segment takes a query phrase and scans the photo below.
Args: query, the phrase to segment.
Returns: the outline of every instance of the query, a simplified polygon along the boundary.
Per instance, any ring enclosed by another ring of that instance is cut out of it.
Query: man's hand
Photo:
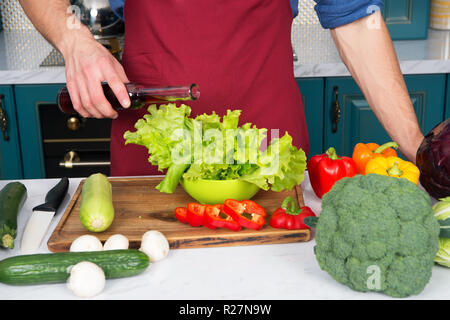
[[[99,43],[90,35],[78,35],[61,45],[61,51],[65,59],[66,71],[66,79],[67,85],[74,108],[78,113],[84,117],[107,118],[117,118],[117,112],[113,110],[110,104],[105,97],[101,85],[101,81],[106,81],[123,107],[129,107],[130,101],[127,91],[124,85],[128,80],[120,63],[114,58],[110,52]]]
[[[84,117],[108,118],[116,118],[118,114],[106,99],[101,86],[102,81],[106,80],[123,107],[129,107],[130,100],[124,83],[128,81],[122,66],[112,55],[109,51],[96,41],[87,27],[80,23],[74,25],[69,22],[75,18],[71,12],[69,0],[19,0],[25,12],[39,32],[55,47],[63,54],[65,60],[67,85],[74,109]]]
[[[415,162],[418,148],[424,137],[419,126],[412,104],[397,58],[390,36],[384,21],[379,11],[369,16],[346,25],[333,29],[331,32],[342,59],[362,91],[373,111],[391,138],[399,144],[401,152],[411,161]]]

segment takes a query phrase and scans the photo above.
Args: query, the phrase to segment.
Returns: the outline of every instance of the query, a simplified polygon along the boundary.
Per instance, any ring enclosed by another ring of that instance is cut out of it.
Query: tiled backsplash
[[[315,25],[319,24],[319,22],[318,18],[314,9],[315,3],[316,5],[315,1],[311,0],[299,0],[299,4],[298,6],[299,12],[298,16],[294,19],[294,25],[306,26],[311,25]]]
[[[302,57],[297,63],[308,63],[312,64],[324,61],[333,61],[337,54],[333,41],[330,34],[329,30],[323,29],[319,22],[317,15],[314,9],[315,1],[311,0],[299,0],[299,15],[293,20],[291,36],[293,48],[297,56]],[[319,51],[321,55],[317,55]]]
[[[26,30],[35,29],[31,22],[25,14],[18,0],[0,0],[0,9],[2,20],[3,30]]]

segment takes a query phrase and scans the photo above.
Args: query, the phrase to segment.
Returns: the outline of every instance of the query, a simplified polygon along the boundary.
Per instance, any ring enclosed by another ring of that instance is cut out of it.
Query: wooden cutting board
[[[300,206],[304,205],[302,192],[299,186],[288,192],[261,191],[252,199],[265,208],[267,212],[266,225],[260,230],[243,229],[237,232],[224,229],[218,229],[212,230],[205,227],[194,227],[180,222],[175,218],[174,211],[176,207],[186,207],[187,203],[195,201],[179,185],[173,194],[162,193],[155,189],[162,179],[161,177],[150,177],[148,178],[110,178],[112,189],[115,217],[113,223],[106,231],[99,233],[90,232],[81,225],[79,214],[82,186],[85,180],[81,181],[76,191],[57,226],[50,237],[48,243],[49,250],[53,252],[60,252],[69,251],[71,243],[78,237],[85,234],[91,234],[96,236],[103,242],[113,234],[124,234],[129,240],[131,248],[139,248],[142,236],[146,231],[157,230],[163,233],[168,240],[171,248],[189,248],[252,245],[307,241],[311,238],[309,229],[295,230],[276,229],[269,226],[269,219],[272,212],[281,205],[284,198],[289,195],[294,197]]]

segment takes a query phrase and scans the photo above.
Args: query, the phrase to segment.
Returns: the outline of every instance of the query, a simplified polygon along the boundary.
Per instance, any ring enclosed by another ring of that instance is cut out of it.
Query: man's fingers
[[[86,82],[82,80],[78,80],[77,83],[80,96],[82,104],[84,109],[89,113],[90,117],[94,117],[99,119],[104,117],[95,107],[91,100],[89,90],[87,89]]]
[[[76,83],[72,81],[67,81],[67,84],[66,84],[69,94],[74,110],[80,114],[81,116],[86,118],[90,116],[90,114],[83,108],[78,89]]]
[[[109,86],[112,90],[117,99],[124,108],[128,108],[131,103],[129,95],[124,83],[128,80],[123,72],[123,74],[118,73],[114,67],[111,65],[106,68],[103,72],[105,80],[107,81]]]
[[[91,101],[96,110],[101,113],[103,117],[110,118],[117,118],[118,115],[117,112],[112,109],[111,105],[106,98],[103,91],[102,84],[100,80],[95,80],[96,78],[91,79],[93,80],[88,80],[88,89]]]
[[[124,108],[128,108],[129,107],[131,103],[129,95],[124,83],[120,81],[117,77],[114,76],[107,79],[107,81],[109,86],[113,92],[117,99]]]

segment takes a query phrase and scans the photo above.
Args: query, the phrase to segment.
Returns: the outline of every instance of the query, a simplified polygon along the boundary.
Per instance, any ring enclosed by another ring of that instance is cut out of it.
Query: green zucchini
[[[88,230],[94,232],[100,232],[104,231],[112,224],[114,217],[114,209],[112,201],[112,188],[111,184],[106,176],[100,173],[96,173],[89,176],[84,182],[82,189],[80,208],[80,220],[83,226]]]
[[[12,285],[30,285],[35,284],[58,283],[66,282],[70,274],[70,269],[76,264],[83,261],[88,261],[96,264],[103,269],[106,279],[133,276],[142,273],[149,265],[149,257],[144,253],[135,249],[125,249],[121,250],[113,250],[90,252],[70,252],[13,256],[0,261],[0,282]]]
[[[5,187],[0,190],[0,246],[7,248],[14,248],[14,240],[17,234],[17,217],[27,197],[27,189],[21,182],[10,182]]]

